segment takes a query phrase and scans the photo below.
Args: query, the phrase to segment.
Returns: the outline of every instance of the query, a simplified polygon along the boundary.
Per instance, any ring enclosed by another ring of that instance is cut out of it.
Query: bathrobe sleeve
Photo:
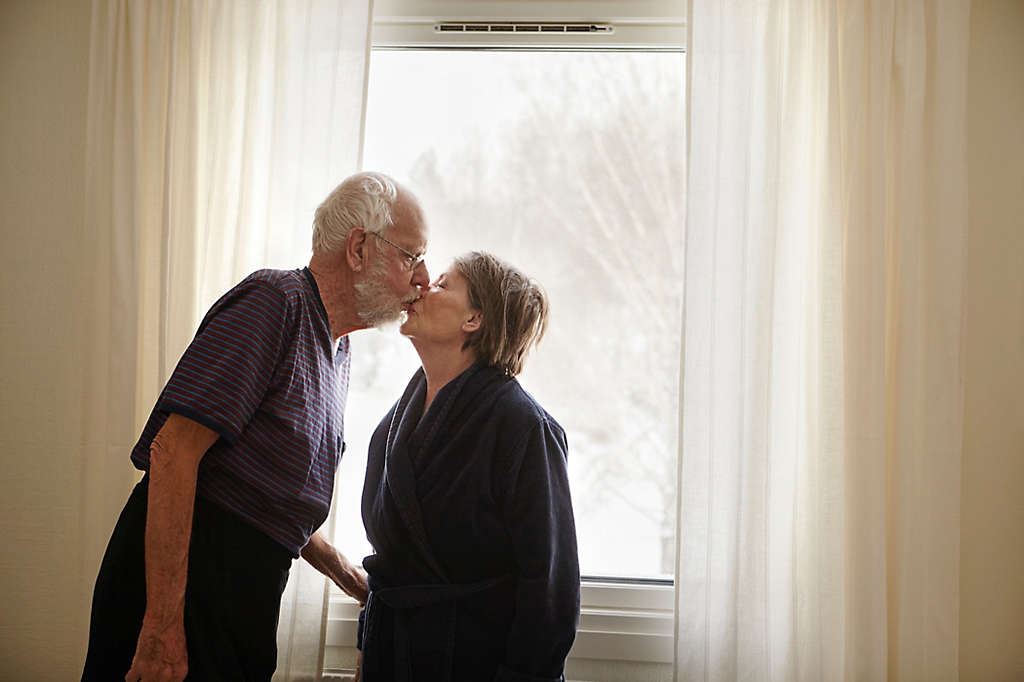
[[[503,513],[515,555],[516,591],[514,618],[507,642],[505,662],[496,675],[495,682],[535,682],[561,679],[565,659],[574,640],[580,610],[580,584],[575,527],[568,480],[566,437],[560,426],[551,419],[539,419],[523,436],[519,444],[514,448]]]

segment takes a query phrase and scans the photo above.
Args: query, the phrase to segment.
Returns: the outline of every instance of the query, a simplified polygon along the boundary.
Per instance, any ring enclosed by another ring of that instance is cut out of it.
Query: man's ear
[[[345,256],[350,269],[354,272],[360,272],[367,265],[368,258],[366,238],[367,232],[361,227],[353,227],[348,230],[345,242]]]
[[[469,333],[479,330],[482,324],[482,317],[481,313],[474,310],[472,316],[462,324],[462,331]]]

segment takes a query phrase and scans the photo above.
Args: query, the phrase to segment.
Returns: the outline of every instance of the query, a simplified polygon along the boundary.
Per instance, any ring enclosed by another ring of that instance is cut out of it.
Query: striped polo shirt
[[[349,381],[350,354],[348,338],[343,336],[335,353],[326,313],[313,274],[305,267],[300,270],[263,270],[253,273],[218,300],[205,317],[162,392],[130,457],[137,468],[148,472],[150,444],[170,413],[178,413],[208,427],[221,436],[201,460],[196,493],[236,514],[297,555],[327,516],[331,502],[336,471],[343,448],[343,416]]]

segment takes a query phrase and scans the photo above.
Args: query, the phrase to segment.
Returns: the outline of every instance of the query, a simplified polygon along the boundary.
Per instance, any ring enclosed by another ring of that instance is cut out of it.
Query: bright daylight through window
[[[678,52],[570,52],[386,50],[372,54],[364,168],[384,171],[410,184],[424,203],[432,230],[428,264],[432,277],[441,272],[455,254],[470,250],[489,250],[539,280],[549,293],[553,308],[548,333],[527,363],[521,382],[566,429],[581,569],[585,575],[669,579],[673,575],[684,202],[684,55]],[[346,433],[348,447],[340,468],[336,544],[351,557],[370,552],[360,521],[359,504],[368,435],[401,392],[419,362],[409,342],[390,332],[352,338],[353,370]]]

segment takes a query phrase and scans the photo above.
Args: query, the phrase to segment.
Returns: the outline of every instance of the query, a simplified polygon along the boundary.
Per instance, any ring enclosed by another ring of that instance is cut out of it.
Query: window
[[[595,679],[586,661],[611,659],[655,666],[638,677],[635,669],[622,679],[659,679],[671,658],[671,579],[673,574],[679,365],[682,294],[684,190],[684,66],[681,23],[634,18],[616,23],[614,11],[574,23],[546,2],[547,17],[522,17],[444,12],[410,18],[388,3],[378,2],[373,39],[375,48],[370,73],[364,168],[382,170],[413,185],[424,203],[432,229],[428,266],[433,275],[445,269],[453,256],[470,249],[488,250],[516,265],[545,285],[553,306],[548,334],[529,359],[520,381],[566,429],[582,571],[586,577],[583,622],[567,675]],[[346,416],[348,448],[341,466],[336,544],[353,558],[369,552],[360,520],[359,502],[368,436],[419,364],[411,345],[395,333],[353,338],[352,396]],[[341,645],[354,639],[355,605],[338,596],[329,613],[327,669],[344,669],[348,659]],[[562,26],[562,32],[520,31],[518,26]],[[566,26],[593,26],[599,30],[569,35]],[[638,13],[660,3],[628,3]],[[621,49],[636,46],[646,34],[645,50]],[[452,46],[514,49],[437,49]],[[618,679],[606,666],[603,679]],[[587,3],[607,9],[616,3]]]

